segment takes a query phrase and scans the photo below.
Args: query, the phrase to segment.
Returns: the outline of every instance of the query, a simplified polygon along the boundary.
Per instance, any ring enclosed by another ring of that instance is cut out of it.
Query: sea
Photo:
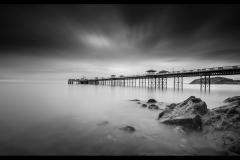
[[[167,88],[140,86],[117,86],[85,84],[67,84],[67,81],[57,83],[51,82],[47,83],[9,82],[0,83],[0,155],[85,155],[89,156],[94,155],[122,156],[127,155],[151,156],[162,155],[187,155],[191,156],[200,155],[228,155],[228,153],[206,140],[202,134],[194,132],[188,133],[179,132],[175,126],[164,125],[157,120],[159,113],[168,105],[172,103],[179,103],[192,96],[199,98],[206,102],[208,110],[225,104],[223,101],[229,97],[240,95],[240,85],[211,85],[211,88],[201,89],[199,84],[183,84],[183,88],[174,88],[172,84],[168,84]],[[160,110],[153,110],[140,106],[152,98],[156,100]],[[129,132],[122,129],[122,127],[131,126],[135,128],[135,132]],[[138,103],[132,99],[139,99],[141,104]]]

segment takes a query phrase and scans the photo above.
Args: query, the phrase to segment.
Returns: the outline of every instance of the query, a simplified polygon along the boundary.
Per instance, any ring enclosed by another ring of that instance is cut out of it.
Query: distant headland
[[[212,77],[214,78],[210,78],[210,83],[213,84],[240,84],[240,80],[235,80],[223,77]],[[200,84],[200,79],[196,79],[194,80],[189,84]],[[204,78],[202,78],[202,81],[204,81]]]

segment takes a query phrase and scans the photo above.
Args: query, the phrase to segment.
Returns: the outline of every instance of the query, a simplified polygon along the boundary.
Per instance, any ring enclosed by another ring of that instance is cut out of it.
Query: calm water
[[[160,124],[156,119],[161,111],[151,110],[142,107],[135,102],[128,100],[135,99],[139,99],[144,102],[151,98],[155,99],[159,102],[165,102],[158,105],[163,109],[168,104],[176,102],[178,103],[183,101],[192,95],[202,99],[207,105],[209,109],[223,105],[223,100],[232,96],[240,95],[240,85],[211,85],[211,91],[200,91],[199,85],[192,85],[184,84],[184,89],[173,89],[169,83],[167,89],[161,89],[138,87],[131,87],[92,85],[69,85],[65,83],[44,83],[40,84],[28,83],[0,83],[0,154],[3,155],[224,155],[227,153],[216,150],[203,138],[201,134],[195,133],[187,135],[181,134],[177,134],[173,127]],[[133,133],[128,133],[118,129],[128,125],[134,127],[137,131]],[[109,123],[101,124],[106,121]]]

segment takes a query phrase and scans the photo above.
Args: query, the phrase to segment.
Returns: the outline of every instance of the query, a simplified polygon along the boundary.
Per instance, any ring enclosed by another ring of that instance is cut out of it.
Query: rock
[[[147,107],[147,104],[142,104],[141,106],[143,107]]]
[[[135,128],[131,126],[126,126],[118,129],[123,130],[129,132],[134,132],[135,130]]]
[[[108,121],[104,121],[97,124],[98,125],[104,125],[110,123]]]
[[[147,103],[155,103],[158,102],[154,99],[149,99]]]
[[[142,104],[139,102],[137,102],[137,104]]]
[[[230,104],[218,107],[208,111],[207,115],[202,116],[203,128],[203,134],[204,132],[206,138],[213,143],[218,146],[222,149],[225,149],[231,152],[238,154],[240,154],[240,116],[239,112],[240,106],[240,101],[234,101],[230,103]]]
[[[207,106],[205,102],[204,102],[200,99],[193,96],[191,96],[186,100],[182,102],[177,104],[173,103],[169,105],[167,105],[165,109],[160,113],[158,118],[162,123],[174,125],[182,126],[188,129],[200,131],[202,130],[202,123],[201,116],[207,113]]]
[[[132,101],[141,101],[137,99],[132,99],[134,100],[129,100]]]
[[[235,101],[240,101],[240,96],[233,96],[235,97],[230,97],[224,100],[223,102],[228,102],[229,103]]]
[[[170,109],[174,109],[176,105],[177,105],[179,104],[172,103],[172,104],[165,106],[168,107]]]
[[[148,108],[151,109],[159,109],[159,107],[158,106],[154,104],[152,104],[148,105]]]
[[[180,127],[175,127],[175,132],[183,133],[186,132],[186,133],[192,130],[198,131],[202,131],[206,139],[211,143],[218,147],[218,149],[225,150],[232,154],[240,154],[240,101],[236,98],[232,101],[229,97],[227,102],[233,101],[231,103],[209,110],[205,102],[198,98],[191,96],[186,100],[182,102],[177,104],[173,103],[169,105],[167,105],[165,109],[159,114],[158,119],[162,123],[174,125]]]

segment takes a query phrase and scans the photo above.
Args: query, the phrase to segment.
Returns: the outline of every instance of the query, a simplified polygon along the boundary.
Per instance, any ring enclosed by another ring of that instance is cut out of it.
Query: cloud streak
[[[180,69],[185,68],[191,69],[192,63],[197,68],[214,67],[211,65],[236,65],[240,60],[240,49],[239,45],[240,39],[240,13],[239,9],[240,5],[0,5],[0,18],[3,22],[0,26],[0,72],[3,78],[8,76],[18,78],[20,73],[24,74],[23,78],[32,78],[37,74],[43,76],[45,73],[45,78],[54,79],[57,73],[59,78],[64,79],[86,75],[92,77],[99,76],[101,77],[110,75],[110,72],[117,72],[114,74],[130,74],[137,71],[144,73],[147,69],[156,67],[155,70],[170,70],[174,67]]]

